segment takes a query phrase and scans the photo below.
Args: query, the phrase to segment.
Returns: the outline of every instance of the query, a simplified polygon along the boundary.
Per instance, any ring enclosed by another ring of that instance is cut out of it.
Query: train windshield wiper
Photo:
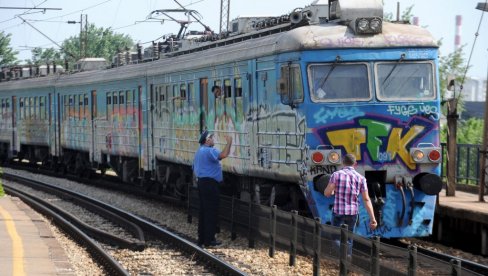
[[[405,56],[405,54],[402,54],[400,58],[395,64],[388,74],[384,80],[383,79],[382,86],[383,86],[390,77],[396,68],[398,64],[399,64],[404,60]]]
[[[338,63],[339,63],[341,59],[340,56],[337,56],[336,59],[332,65],[331,68],[327,74],[320,83],[320,84],[319,88],[323,88],[323,86],[326,82],[332,72],[336,67]]]

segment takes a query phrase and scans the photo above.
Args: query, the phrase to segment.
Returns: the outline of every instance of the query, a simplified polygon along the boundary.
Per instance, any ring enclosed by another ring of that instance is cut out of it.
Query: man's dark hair
[[[211,90],[213,93],[214,93],[216,89],[220,89],[220,87],[216,85],[214,85]]]
[[[356,163],[356,159],[354,155],[352,154],[346,154],[343,158],[343,165],[347,166],[351,166],[355,164]]]

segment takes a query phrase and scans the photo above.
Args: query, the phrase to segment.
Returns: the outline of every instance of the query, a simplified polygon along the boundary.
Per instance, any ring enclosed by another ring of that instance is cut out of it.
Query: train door
[[[96,121],[97,115],[97,91],[92,89],[91,94],[91,129],[91,138],[92,136],[91,143],[91,162],[95,162],[93,161],[99,162],[100,160],[101,159],[97,158],[99,150],[98,151],[96,140],[96,125],[97,119]]]
[[[13,155],[16,154],[16,145],[17,141],[16,136],[17,128],[16,130],[17,125],[16,122],[17,117],[17,113],[16,96],[12,96],[12,116],[11,114],[12,120],[12,136],[10,153],[8,153]]]
[[[207,118],[209,110],[208,101],[208,78],[204,78],[200,79],[200,90],[199,88],[200,94],[200,116],[199,130],[201,134],[205,129],[209,128],[208,127],[207,122]]]

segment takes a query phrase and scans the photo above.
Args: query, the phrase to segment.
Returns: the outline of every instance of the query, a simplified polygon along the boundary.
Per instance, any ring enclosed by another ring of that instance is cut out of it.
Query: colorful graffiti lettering
[[[432,121],[419,116],[413,116],[408,122],[402,123],[396,120],[391,120],[381,117],[357,118],[350,122],[352,123],[333,126],[329,126],[316,129],[317,133],[322,140],[323,144],[330,145],[337,147],[342,147],[346,153],[351,153],[355,155],[358,161],[362,160],[366,156],[374,163],[380,164],[397,160],[401,161],[411,170],[416,170],[416,164],[411,161],[408,148],[423,137],[431,130],[438,128]]]

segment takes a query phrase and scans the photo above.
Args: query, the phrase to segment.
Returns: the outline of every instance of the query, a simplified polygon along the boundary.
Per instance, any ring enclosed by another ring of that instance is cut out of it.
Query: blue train
[[[318,0],[308,6],[296,9],[289,15],[277,17],[241,17],[232,21],[225,36],[194,32],[165,40],[152,52],[158,58],[150,62],[141,60],[102,70],[82,70],[69,74],[56,72],[35,78],[6,73],[0,85],[1,116],[0,123],[0,157],[4,160],[24,160],[81,175],[95,171],[112,169],[124,182],[150,186],[155,192],[184,197],[193,180],[191,167],[200,132],[206,129],[215,133],[217,147],[225,145],[224,135],[232,135],[234,141],[229,158],[223,160],[225,183],[223,190],[244,200],[296,210],[320,218],[323,223],[330,223],[333,199],[323,197],[328,175],[340,168],[342,154],[353,153],[358,161],[357,170],[366,176],[379,226],[372,234],[367,224],[368,216],[363,209],[356,232],[364,236],[377,235],[388,238],[426,236],[432,233],[436,197],[443,185],[440,178],[441,154],[439,135],[440,97],[438,70],[438,47],[434,38],[424,29],[417,26],[383,22],[383,6],[375,0]],[[221,96],[212,95],[211,86],[220,86],[223,92]],[[83,64],[98,63],[97,59],[84,59]]]

